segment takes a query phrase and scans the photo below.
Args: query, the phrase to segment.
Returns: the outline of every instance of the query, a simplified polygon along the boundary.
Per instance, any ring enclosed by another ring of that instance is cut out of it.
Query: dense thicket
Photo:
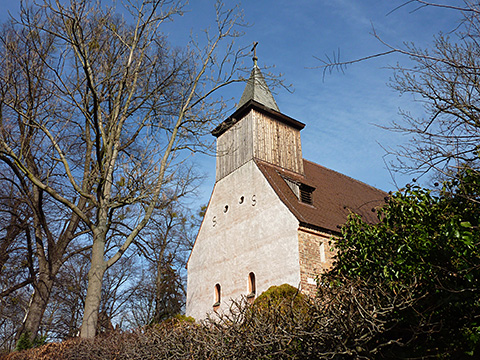
[[[390,310],[381,306],[392,302],[388,294],[382,292],[381,288],[371,289],[360,283],[346,283],[341,286],[323,289],[321,298],[315,300],[301,295],[298,290],[288,285],[284,285],[270,290],[251,306],[247,303],[238,303],[233,305],[231,314],[208,319],[202,324],[174,319],[132,332],[112,332],[91,340],[72,339],[60,344],[50,344],[43,347],[9,355],[8,360],[50,359],[170,359],[347,359],[362,356],[370,357],[376,354],[386,345],[372,341],[372,335],[384,331],[384,322],[379,315]]]

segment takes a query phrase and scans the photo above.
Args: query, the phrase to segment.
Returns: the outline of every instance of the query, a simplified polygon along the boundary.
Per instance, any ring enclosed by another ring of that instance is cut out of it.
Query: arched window
[[[219,307],[221,302],[221,288],[220,284],[217,283],[215,286],[214,290],[215,294],[215,302],[213,306],[214,308],[215,309]]]
[[[248,278],[248,290],[247,299],[253,299],[255,298],[256,290],[256,285],[255,274],[252,272],[250,272]]]

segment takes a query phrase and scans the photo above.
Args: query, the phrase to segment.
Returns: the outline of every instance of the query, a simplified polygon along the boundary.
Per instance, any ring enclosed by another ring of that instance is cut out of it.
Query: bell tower
[[[254,54],[254,65],[244,91],[235,112],[212,131],[213,135],[217,137],[217,149],[216,178],[217,182],[247,162],[253,159],[261,160],[301,175],[304,175],[300,134],[300,130],[304,128],[304,124],[281,113],[257,64],[256,54]]]

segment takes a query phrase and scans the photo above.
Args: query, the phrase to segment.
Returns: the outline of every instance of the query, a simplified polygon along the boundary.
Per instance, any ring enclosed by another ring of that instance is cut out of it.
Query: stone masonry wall
[[[299,228],[298,232],[299,248],[300,275],[301,279],[300,285],[302,292],[310,296],[314,296],[316,292],[318,276],[323,272],[329,269],[333,263],[333,258],[335,251],[329,243],[331,236],[330,234],[303,228]]]
[[[277,195],[253,160],[251,160],[216,183],[202,224],[188,262],[186,314],[198,320],[204,319],[208,313],[230,311],[231,299],[238,300],[252,292],[249,288],[249,274],[254,273],[256,294],[260,294],[273,285],[289,284],[298,287],[300,280],[298,245],[298,221]],[[212,306],[218,302],[217,283],[219,287],[221,300],[219,306]]]

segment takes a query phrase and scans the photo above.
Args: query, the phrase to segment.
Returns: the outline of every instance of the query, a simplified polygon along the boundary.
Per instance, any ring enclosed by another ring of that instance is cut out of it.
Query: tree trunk
[[[37,335],[51,292],[53,285],[54,276],[52,276],[46,272],[43,272],[39,274],[28,310],[24,320],[22,327],[18,333],[18,338],[24,333],[28,333],[31,341],[33,341]]]
[[[172,227],[170,222],[168,222],[165,231],[165,235],[161,239],[160,245],[156,257],[156,265],[155,288],[155,309],[153,317],[153,321],[159,323],[161,322],[161,299],[162,285],[163,275],[162,262],[164,258],[165,254],[166,246],[166,240],[169,234]]]
[[[12,216],[10,223],[6,228],[6,232],[5,237],[2,238],[0,244],[0,274],[5,267],[5,263],[9,260],[9,249],[11,245],[15,240],[16,238],[25,228],[24,221],[21,221],[18,217]]]
[[[92,254],[91,267],[88,274],[88,285],[83,318],[81,329],[81,338],[94,338],[96,334],[99,310],[101,301],[101,293],[104,274],[106,270],[106,263],[104,260],[105,232],[94,234],[94,240],[92,250]]]

